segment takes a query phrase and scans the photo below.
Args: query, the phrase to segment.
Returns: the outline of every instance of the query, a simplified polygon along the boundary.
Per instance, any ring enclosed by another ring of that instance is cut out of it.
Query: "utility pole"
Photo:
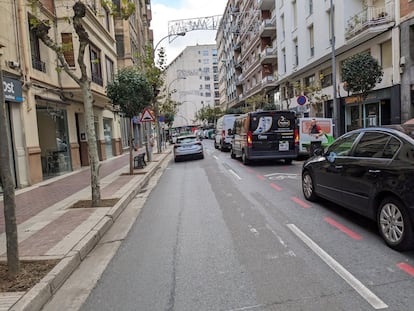
[[[330,12],[331,34],[331,48],[332,70],[332,75],[333,97],[333,115],[334,133],[334,137],[336,138],[340,136],[339,119],[339,109],[337,101],[337,97],[336,74],[336,63],[335,46],[335,42],[334,19],[334,11],[333,0],[330,0]]]

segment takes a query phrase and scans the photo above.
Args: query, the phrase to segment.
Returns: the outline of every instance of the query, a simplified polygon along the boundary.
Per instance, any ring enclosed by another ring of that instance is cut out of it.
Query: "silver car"
[[[203,159],[204,157],[203,146],[201,141],[194,135],[187,135],[185,136],[181,136],[177,137],[177,140],[174,146],[174,159],[176,163],[179,159],[189,158],[198,158]]]

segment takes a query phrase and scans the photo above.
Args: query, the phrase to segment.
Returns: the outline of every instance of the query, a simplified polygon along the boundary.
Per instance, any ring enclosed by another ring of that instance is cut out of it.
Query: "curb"
[[[72,249],[43,279],[23,295],[8,311],[40,311],[42,308],[51,298],[96,245],[128,205],[159,168],[164,161],[169,158],[172,150],[165,150],[161,157],[151,169],[145,174],[144,178],[134,182],[130,185],[126,183],[125,187],[129,187],[125,194],[108,212]]]

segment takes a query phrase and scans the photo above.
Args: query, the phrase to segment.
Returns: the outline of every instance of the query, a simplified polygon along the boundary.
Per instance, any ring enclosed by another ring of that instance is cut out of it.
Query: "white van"
[[[317,117],[313,118],[298,118],[299,140],[299,156],[308,156],[309,154],[311,142],[319,141],[322,145],[329,144],[328,137],[333,137],[333,124],[331,118],[320,118]],[[309,131],[311,124],[312,119],[315,119],[317,124],[321,129],[324,134],[317,138],[313,135]]]
[[[214,146],[216,149],[220,149],[222,151],[231,149],[231,142],[233,135],[232,133],[234,124],[235,118],[241,114],[226,114],[218,119],[217,122],[215,132],[214,142]]]

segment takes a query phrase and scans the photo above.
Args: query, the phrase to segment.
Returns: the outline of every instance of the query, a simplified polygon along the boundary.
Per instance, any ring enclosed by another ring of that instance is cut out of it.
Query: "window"
[[[312,24],[308,29],[309,33],[309,40],[310,56],[313,57],[314,55],[314,28]]]
[[[211,97],[211,92],[206,92],[205,95],[205,97]]]
[[[109,9],[106,7],[102,8],[104,9],[104,26],[107,31],[110,32],[110,17],[111,17]]]
[[[209,64],[209,59],[203,59],[203,64]]]
[[[354,156],[357,157],[380,158],[392,158],[395,153],[399,147],[399,142],[395,139],[388,145],[392,137],[388,134],[376,132],[366,132],[362,137],[357,145],[355,149]]]
[[[91,71],[92,81],[97,84],[103,86],[102,74],[101,65],[101,54],[100,50],[95,47],[94,45],[90,44],[90,61]]]
[[[64,57],[67,63],[70,67],[75,67],[75,59],[74,54],[72,37],[72,33],[63,33],[61,34],[62,40],[62,44]]]
[[[282,38],[280,39],[284,40],[285,38],[285,19],[284,15],[281,15],[280,22],[281,20],[281,22]]]
[[[211,89],[210,84],[205,84],[204,88],[208,90],[210,90]]]
[[[298,40],[296,37],[293,41],[293,45],[294,55],[293,63],[294,67],[298,66],[299,59],[298,52]]]
[[[309,15],[312,15],[313,13],[313,0],[308,0],[308,7]]]
[[[304,78],[304,83],[305,87],[309,87],[314,85],[315,81],[315,75],[309,75],[311,76],[306,76],[308,77]]]
[[[381,64],[383,68],[391,68],[392,66],[392,44],[391,40],[388,40],[380,45],[381,49]]]
[[[122,35],[115,35],[116,43],[116,48],[118,57],[122,57],[121,58],[125,56],[124,38],[124,36]]]
[[[322,88],[324,88],[332,85],[332,68],[327,68],[323,70],[322,71],[320,75],[321,84]]]
[[[37,70],[44,72],[46,72],[45,62],[41,61],[40,50],[40,44],[39,39],[36,34],[31,28],[29,25],[30,29],[30,43],[31,51],[32,67]],[[32,18],[31,14],[29,15],[29,22]]]
[[[283,67],[283,71],[285,74],[287,70],[286,63],[286,50],[284,49],[282,49],[282,55]]]
[[[110,59],[107,57],[105,57],[106,65],[106,71],[107,79],[107,83],[109,83],[113,82],[114,78],[114,62]]]
[[[296,0],[294,0],[293,2],[292,0],[292,4],[293,20],[293,29],[296,29],[297,27],[297,4]]]
[[[207,50],[203,50],[202,53],[203,56],[209,56],[209,51]]]
[[[348,156],[350,153],[354,142],[357,138],[359,136],[358,132],[353,134],[349,134],[334,142],[328,149],[328,153],[333,153],[337,156]]]
[[[210,81],[210,76],[206,76],[208,75],[204,76],[204,80],[206,81]]]

